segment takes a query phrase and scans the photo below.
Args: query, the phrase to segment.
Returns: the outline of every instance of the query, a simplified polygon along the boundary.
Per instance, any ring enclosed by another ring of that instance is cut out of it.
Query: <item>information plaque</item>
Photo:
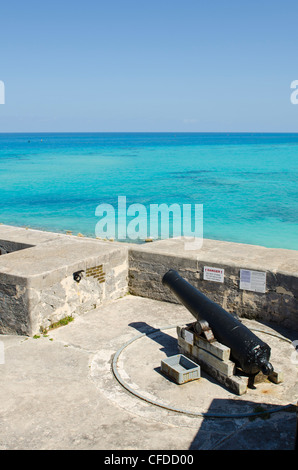
[[[245,290],[247,290],[255,292],[265,293],[266,289],[266,272],[254,271],[244,269],[240,269],[240,289]]]

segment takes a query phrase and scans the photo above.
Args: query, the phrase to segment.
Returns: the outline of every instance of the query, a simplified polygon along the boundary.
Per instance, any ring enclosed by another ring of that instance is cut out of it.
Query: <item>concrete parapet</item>
[[[297,329],[298,325],[298,252],[284,249],[271,249],[263,247],[227,242],[211,240],[205,240],[201,249],[197,250],[186,250],[184,239],[169,239],[135,247],[129,250],[129,289],[132,294],[177,303],[176,299],[170,290],[162,286],[162,278],[168,269],[175,269],[182,276],[212,300],[231,313],[235,313],[240,317],[244,317],[282,324],[285,327]],[[265,276],[266,280],[264,292],[252,291],[240,287],[240,270],[259,272]],[[216,282],[212,280],[204,279],[204,267],[212,267],[224,271],[223,282]]]
[[[243,317],[279,323],[286,327],[296,329],[298,325],[298,251],[268,248],[213,240],[204,240],[202,248],[195,250],[190,250],[184,239],[169,239],[142,245],[104,241],[62,234],[58,234],[23,228],[0,225],[0,248],[4,254],[0,258],[0,333],[34,335],[65,316],[76,315],[96,307],[103,302],[121,297],[128,292],[138,296],[177,303],[171,291],[163,287],[161,280],[168,269],[175,269],[192,284],[214,301],[227,310]],[[240,286],[240,270],[244,270],[263,273],[266,278],[266,284],[263,292],[249,290]],[[222,275],[222,279],[204,278],[204,267],[218,268]]]
[[[85,312],[97,307],[103,302],[116,299],[126,294],[128,289],[127,278],[128,273],[127,254],[127,248],[123,246],[95,240],[60,235],[52,237],[36,231],[23,229],[29,248],[23,248],[0,257],[0,334],[12,334],[33,335],[46,330],[52,324],[67,316],[74,316]],[[19,239],[12,241],[20,246],[26,245],[22,239],[22,233],[19,228],[18,233]],[[2,228],[0,227],[0,245],[3,237]]]

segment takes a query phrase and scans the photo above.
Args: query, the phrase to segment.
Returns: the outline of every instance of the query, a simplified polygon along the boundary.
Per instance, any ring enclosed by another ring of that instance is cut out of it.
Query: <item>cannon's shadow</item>
[[[174,337],[159,329],[154,328],[145,322],[133,322],[128,325],[134,328],[141,333],[146,335],[153,341],[162,346],[160,349],[167,357],[179,354],[178,344],[177,337],[178,336]],[[215,379],[205,372],[206,371],[201,370],[201,376],[208,379],[211,383],[218,383]],[[166,375],[161,372],[161,366],[154,368],[155,371],[171,382],[174,382],[170,377]],[[224,389],[228,390],[222,383],[221,385]]]
[[[134,328],[141,333],[146,335],[153,341],[162,347],[159,348],[167,357],[179,354],[178,343],[176,338],[170,335],[159,329],[154,328],[145,322],[133,322],[128,325]],[[170,377],[163,374],[161,370],[161,366],[153,368],[155,372],[161,375],[170,382],[174,382]]]
[[[177,339],[159,329],[154,328],[145,322],[133,322],[128,325],[134,328],[141,333],[145,334],[162,347],[160,350],[167,356],[171,356],[179,353],[178,348]]]

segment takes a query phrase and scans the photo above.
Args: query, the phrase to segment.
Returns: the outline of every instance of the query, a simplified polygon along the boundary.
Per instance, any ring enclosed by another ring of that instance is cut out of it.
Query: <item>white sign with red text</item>
[[[224,269],[215,267],[211,267],[205,266],[204,269],[204,275],[203,279],[206,280],[223,283],[224,281]]]

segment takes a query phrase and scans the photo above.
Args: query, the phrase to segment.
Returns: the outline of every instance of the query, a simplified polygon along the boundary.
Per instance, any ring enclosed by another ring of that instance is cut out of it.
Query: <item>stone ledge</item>
[[[255,270],[264,270],[298,276],[298,251],[284,249],[268,248],[256,245],[252,245],[208,239],[204,239],[201,248],[192,250],[185,247],[192,247],[191,239],[185,238],[174,238],[166,240],[161,240],[143,245],[135,245],[133,251],[144,255],[149,253],[156,254],[161,254],[178,258],[193,260],[204,263],[212,263],[216,265],[234,267],[240,267]]]
[[[204,240],[202,248],[198,250],[185,250],[185,239],[169,239],[135,247],[129,250],[129,289],[132,294],[177,303],[176,299],[170,291],[162,286],[162,277],[168,269],[175,269],[186,279],[211,299],[230,312],[244,317],[279,323],[286,327],[297,329],[298,325],[298,251],[279,249],[271,249],[263,247],[212,240]],[[240,289],[240,269],[266,272],[266,293],[254,292]],[[224,268],[224,283],[208,281],[203,279],[204,266]]]
[[[77,271],[86,269],[103,263],[108,259],[117,259],[121,254],[127,252],[126,248],[110,243],[102,242],[90,239],[80,239],[67,237],[60,239],[41,243],[36,246],[11,253],[0,257],[0,282],[5,283],[12,280],[20,285],[31,287],[42,287],[49,286],[55,283]]]

